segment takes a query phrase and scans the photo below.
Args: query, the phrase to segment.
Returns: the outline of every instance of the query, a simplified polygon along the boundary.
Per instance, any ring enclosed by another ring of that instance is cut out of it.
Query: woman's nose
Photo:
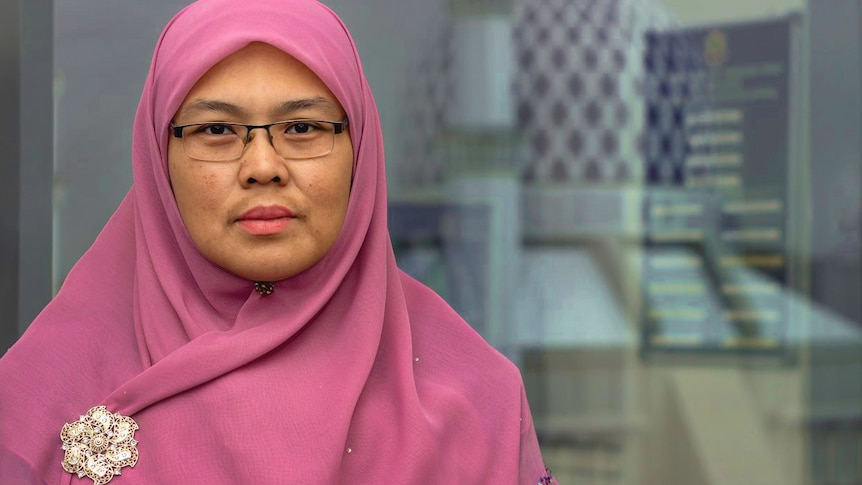
[[[288,172],[286,162],[276,151],[271,141],[268,130],[259,127],[257,133],[253,130],[248,133],[249,138],[242,155],[239,174],[241,186],[248,188],[256,184],[264,185],[271,183],[282,185],[286,184],[288,177]]]

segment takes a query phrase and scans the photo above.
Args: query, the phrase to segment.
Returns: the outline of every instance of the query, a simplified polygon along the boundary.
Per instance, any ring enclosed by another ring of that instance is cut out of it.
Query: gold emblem
[[[135,467],[138,457],[137,442],[134,438],[134,432],[140,428],[132,418],[108,412],[105,406],[95,406],[76,422],[64,424],[60,435],[65,456],[61,463],[64,470],[81,478],[85,476],[93,480],[94,485],[108,484],[115,476],[121,474],[121,468],[126,466]]]
[[[721,30],[712,30],[707,36],[704,42],[704,56],[706,64],[712,68],[716,68],[721,66],[727,62],[729,55],[728,37]]]

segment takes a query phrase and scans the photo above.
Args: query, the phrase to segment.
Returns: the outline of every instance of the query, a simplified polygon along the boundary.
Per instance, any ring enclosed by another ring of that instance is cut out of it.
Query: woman
[[[6,483],[77,483],[80,477],[98,483],[370,483],[429,484],[460,483],[525,484],[548,483],[518,370],[490,347],[435,294],[397,269],[387,230],[383,144],[376,107],[349,33],[333,12],[312,0],[203,0],[184,9],[168,24],[157,46],[136,116],[133,140],[134,185],[97,240],[70,273],[62,289],[0,363],[0,475]]]

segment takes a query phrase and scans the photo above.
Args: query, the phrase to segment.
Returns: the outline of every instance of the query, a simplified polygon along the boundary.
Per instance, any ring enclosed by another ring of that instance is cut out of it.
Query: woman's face
[[[343,133],[334,135],[334,146],[328,154],[311,159],[293,160],[278,155],[263,129],[252,130],[250,140],[238,159],[229,161],[202,161],[188,156],[183,144],[190,139],[169,137],[168,156],[170,179],[180,214],[193,241],[204,256],[226,270],[253,281],[275,281],[291,277],[307,269],[322,259],[337,239],[346,215],[352,175],[353,157],[352,144],[346,129]],[[267,44],[254,43],[227,57],[207,72],[190,91],[173,119],[175,125],[218,121],[260,125],[291,119],[344,120],[345,113],[339,102],[319,78],[303,64],[289,55]]]

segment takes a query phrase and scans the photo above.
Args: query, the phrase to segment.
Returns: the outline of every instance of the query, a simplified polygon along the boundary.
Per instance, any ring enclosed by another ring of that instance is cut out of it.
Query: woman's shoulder
[[[76,394],[76,381],[91,374],[75,351],[78,342],[73,335],[64,335],[61,328],[55,337],[47,331],[56,329],[46,328],[37,321],[25,333],[0,359],[0,380],[3,384],[0,400],[0,468],[3,476],[38,476],[40,480],[48,480],[58,466],[52,467],[50,463],[59,464],[62,454],[59,433],[65,422],[73,420],[75,413],[82,414],[86,411]]]
[[[21,337],[0,359],[0,372],[15,373],[17,378],[33,386],[43,381],[60,381],[71,375],[84,375],[97,372],[98,380],[110,378],[113,371],[125,368],[131,363],[135,364],[139,361],[133,326],[129,316],[104,310],[107,305],[101,305],[97,308],[88,308],[93,302],[77,303],[75,298],[61,294],[47,305],[27,329]]]
[[[73,421],[103,400],[115,384],[124,379],[130,365],[139,367],[136,349],[130,349],[129,336],[122,331],[111,331],[110,323],[84,317],[88,312],[71,309],[62,302],[50,304],[11,348],[0,359],[0,411],[0,467],[25,471],[24,462],[35,471],[46,470],[57,471],[62,455],[59,433],[64,423]],[[121,328],[123,322],[117,322],[116,327]]]

